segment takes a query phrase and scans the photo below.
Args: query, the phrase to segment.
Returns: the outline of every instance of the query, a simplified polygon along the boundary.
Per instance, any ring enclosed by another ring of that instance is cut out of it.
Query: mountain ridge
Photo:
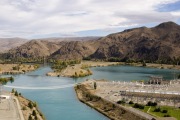
[[[143,27],[128,29],[121,32],[110,34],[104,37],[98,38],[90,38],[87,40],[82,40],[78,38],[74,41],[70,40],[58,41],[38,40],[40,42],[35,42],[36,40],[30,44],[20,46],[16,48],[10,50],[6,54],[5,58],[7,59],[17,57],[40,57],[44,56],[49,58],[66,60],[67,59],[84,59],[82,58],[99,59],[107,60],[110,58],[116,58],[120,60],[125,61],[130,59],[135,60],[144,60],[152,62],[159,60],[170,61],[176,58],[180,58],[180,27],[178,24],[171,22],[165,22],[151,28]],[[19,52],[23,50],[25,52]]]

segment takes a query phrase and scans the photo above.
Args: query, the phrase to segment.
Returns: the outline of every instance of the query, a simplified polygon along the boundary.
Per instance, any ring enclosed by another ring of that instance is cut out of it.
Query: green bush
[[[156,108],[155,108],[154,112],[160,112],[161,111],[160,107]]]
[[[29,115],[28,120],[33,120],[31,115]]]
[[[167,110],[163,110],[162,113],[167,113],[168,111]]]
[[[172,117],[168,114],[166,115],[163,116],[165,117]]]
[[[121,100],[117,101],[117,104],[125,104],[125,101],[124,100]]]
[[[26,110],[28,109],[24,106],[23,105],[22,110]]]
[[[33,116],[37,116],[36,111],[34,109],[32,113]]]
[[[16,96],[18,96],[18,92],[16,90],[15,95]]]
[[[134,104],[133,101],[130,101],[129,104]]]
[[[29,101],[28,106],[31,110],[33,107],[32,103],[30,102]]]

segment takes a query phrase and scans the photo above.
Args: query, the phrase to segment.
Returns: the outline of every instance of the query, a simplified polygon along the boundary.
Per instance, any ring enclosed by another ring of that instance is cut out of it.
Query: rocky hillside
[[[100,37],[79,37],[74,38],[54,38],[38,39],[29,41],[22,45],[9,50],[9,51],[0,56],[6,59],[21,58],[33,58],[42,57],[46,57],[51,56],[49,57],[60,59],[58,58],[64,59],[68,59],[73,58],[74,55],[77,55],[77,57],[82,56],[82,55],[83,54],[87,54],[87,56],[93,53],[95,50],[94,50],[89,46],[85,44],[88,43],[92,40],[96,40]],[[85,52],[82,50],[87,49]],[[92,50],[93,52],[88,52]],[[81,54],[80,52],[82,52],[83,53]]]
[[[129,59],[133,60],[145,60],[152,61],[163,60],[164,62],[180,57],[180,26],[175,23],[171,22],[166,22],[152,28],[143,27],[125,30],[122,32],[111,34],[105,37],[99,38],[94,38],[96,37],[69,39],[66,38],[62,39],[55,38],[53,39],[33,40],[18,47],[10,50],[4,56],[4,58],[25,57],[25,58],[32,57],[46,56],[46,57],[58,59],[81,59],[85,57],[88,57],[92,59],[102,59],[106,60],[112,58],[124,61]]]
[[[6,52],[11,49],[15,47],[19,46],[25,43],[26,42],[28,41],[26,39],[18,38],[0,38],[0,53]]]
[[[100,45],[94,54],[91,55],[92,58],[105,59],[112,57],[118,58],[121,59],[137,59],[154,61],[159,60],[169,60],[174,58],[172,57],[180,57],[180,26],[172,22],[166,22],[152,28],[148,28],[144,27],[126,30],[122,32],[109,35],[97,41],[101,44]]]
[[[59,49],[63,44],[63,42],[52,42],[46,41],[36,40],[32,40],[18,47],[12,49],[8,51],[8,54],[7,52],[5,56],[6,58],[10,58],[21,57],[28,58],[33,57],[31,58],[48,56]]]

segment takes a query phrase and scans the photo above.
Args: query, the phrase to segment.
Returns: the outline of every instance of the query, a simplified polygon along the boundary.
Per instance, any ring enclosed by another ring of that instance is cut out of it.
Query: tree
[[[33,120],[31,115],[29,115],[28,120]]]
[[[16,96],[18,96],[18,92],[16,90],[15,95]]]
[[[142,63],[142,66],[146,66],[146,62],[144,60]]]
[[[37,120],[38,120],[38,117],[36,115],[34,119]]]
[[[33,107],[32,103],[30,102],[29,101],[28,106],[31,110]]]
[[[32,115],[35,116],[37,115],[35,110],[33,110]]]
[[[178,79],[180,79],[180,73],[178,76]]]
[[[16,92],[15,91],[14,87],[11,92],[12,93]]]
[[[95,81],[94,83],[94,89],[98,88],[97,87],[97,85]]]

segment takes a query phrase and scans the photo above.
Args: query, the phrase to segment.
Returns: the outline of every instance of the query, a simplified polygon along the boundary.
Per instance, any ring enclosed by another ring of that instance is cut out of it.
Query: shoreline
[[[85,83],[82,83],[77,85],[74,88],[78,99],[83,103],[96,110],[102,114],[113,120],[117,120],[121,119],[126,120],[149,120],[153,118],[155,118],[154,117],[148,114],[143,113],[143,114],[141,112],[142,111],[134,112],[131,110],[123,106],[117,104],[113,102],[107,100],[95,94],[95,90],[93,89]],[[141,113],[142,114],[138,114],[140,113]]]
[[[19,96],[13,96],[19,101],[21,109],[22,115],[23,113],[24,120],[28,120],[30,115],[31,115],[32,118],[35,118],[36,115],[37,117],[38,119],[39,120],[45,120],[45,118],[41,111],[39,109],[37,103],[30,100],[21,95],[17,95]],[[29,103],[33,104],[32,105],[32,108],[30,108]],[[35,116],[34,115],[33,116],[33,111],[35,111]]]
[[[91,70],[89,69],[92,67],[101,67],[110,66],[117,65],[120,63],[114,62],[103,62],[87,61],[83,61],[79,64],[71,65],[69,65],[64,69],[60,72],[50,72],[45,75],[50,76],[54,76],[59,77],[57,76],[68,77],[72,77],[76,78],[88,76],[93,74]]]
[[[34,65],[22,64],[0,64],[0,74],[5,75],[10,75],[23,74],[27,72],[33,71],[37,69],[38,67],[38,65]]]
[[[60,77],[58,76],[67,77],[72,77],[76,78],[88,76],[93,74],[93,72],[89,69],[92,67],[99,67],[112,66],[123,65],[127,65],[141,67],[153,68],[162,69],[169,69],[180,70],[180,65],[176,66],[178,65],[163,64],[147,63],[146,62],[146,66],[143,66],[142,63],[133,63],[117,62],[103,62],[87,61],[82,61],[81,64],[69,65],[64,69],[60,72],[49,72],[45,75],[49,76]]]

